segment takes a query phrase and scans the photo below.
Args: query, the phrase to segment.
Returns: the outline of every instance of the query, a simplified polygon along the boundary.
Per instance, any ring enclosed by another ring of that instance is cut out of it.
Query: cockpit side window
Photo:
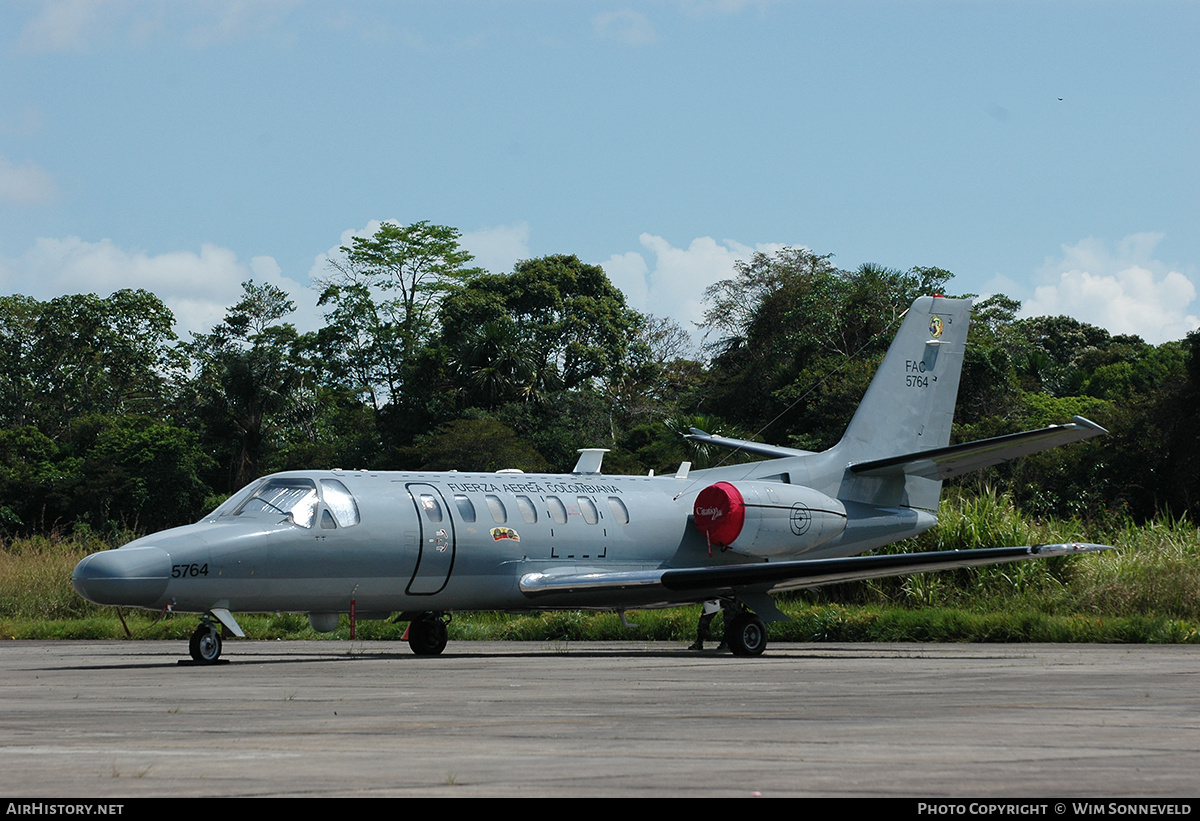
[[[267,480],[233,512],[233,516],[259,516],[284,515],[293,523],[310,529],[314,523],[318,499],[316,484],[309,479],[295,478]]]
[[[360,523],[360,513],[354,497],[343,483],[335,479],[321,479],[321,486],[322,495],[327,509],[331,511],[338,524],[342,527],[349,527]]]

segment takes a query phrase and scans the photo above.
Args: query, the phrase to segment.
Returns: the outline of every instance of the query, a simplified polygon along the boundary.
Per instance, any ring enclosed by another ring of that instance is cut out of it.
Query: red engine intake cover
[[[745,520],[745,503],[742,495],[734,485],[726,482],[718,482],[702,490],[698,495],[694,504],[694,521],[697,528],[708,536],[711,542],[723,547],[731,545],[741,533]]]

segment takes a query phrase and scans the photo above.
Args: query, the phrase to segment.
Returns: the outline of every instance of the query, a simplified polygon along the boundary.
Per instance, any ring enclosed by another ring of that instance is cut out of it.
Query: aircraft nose
[[[153,606],[166,591],[171,571],[171,560],[167,551],[154,547],[116,549],[89,555],[79,562],[73,573],[72,583],[79,595],[97,605]]]

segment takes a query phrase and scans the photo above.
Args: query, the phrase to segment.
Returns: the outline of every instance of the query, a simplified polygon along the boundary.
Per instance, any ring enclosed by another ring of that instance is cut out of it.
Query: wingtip
[[[1093,435],[1106,435],[1109,431],[1101,426],[1084,417],[1076,415],[1072,419],[1073,423],[1079,426],[1093,431]]]
[[[1033,553],[1044,556],[1071,555],[1078,553],[1090,553],[1115,550],[1115,546],[1092,543],[1071,542],[1067,543],[1032,545],[1030,549]]]

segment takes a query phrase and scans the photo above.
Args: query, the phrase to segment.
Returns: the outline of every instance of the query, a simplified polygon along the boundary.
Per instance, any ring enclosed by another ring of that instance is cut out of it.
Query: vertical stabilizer
[[[948,445],[963,361],[972,301],[935,296],[918,298],[909,309],[896,336],[839,444],[833,450],[844,464],[940,448]],[[874,504],[897,504],[936,509],[941,481],[909,478],[901,487],[900,480],[859,480],[838,495]]]

